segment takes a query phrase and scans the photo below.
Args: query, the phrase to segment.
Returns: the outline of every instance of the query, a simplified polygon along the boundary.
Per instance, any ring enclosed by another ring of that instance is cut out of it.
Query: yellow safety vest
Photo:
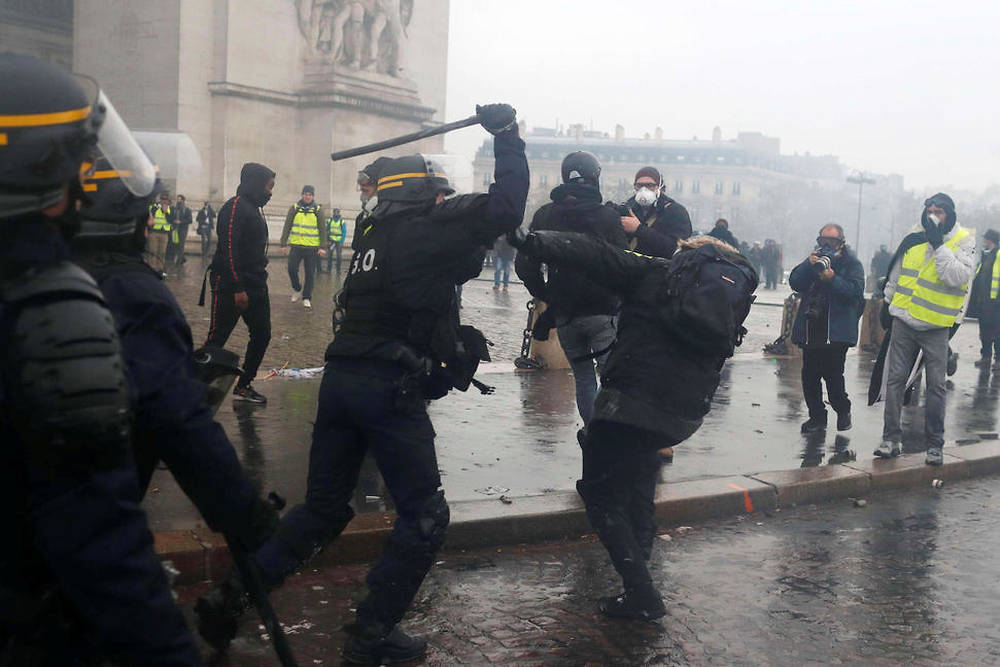
[[[171,226],[167,220],[167,216],[170,212],[170,207],[167,207],[166,212],[157,205],[155,212],[152,211],[153,207],[150,208],[154,219],[153,231],[160,232],[171,232]]]
[[[955,322],[963,307],[968,289],[968,283],[958,287],[952,287],[941,282],[936,269],[933,250],[927,252],[930,247],[926,242],[910,248],[903,256],[898,283],[890,305],[906,310],[915,319],[940,327],[951,327]],[[965,228],[959,228],[951,239],[944,242],[954,252],[960,243],[969,233]]]
[[[343,242],[344,230],[344,223],[342,219],[338,219],[330,218],[328,222],[329,226],[329,234],[328,243]]]
[[[305,208],[297,206],[295,215],[289,237],[289,244],[298,246],[319,247],[320,243],[319,232],[319,214],[321,209],[318,205],[314,208]]]
[[[992,276],[989,300],[996,300],[999,292],[1000,292],[1000,260],[1000,255],[994,258],[992,269]],[[982,263],[977,267],[976,274],[978,276],[982,268]]]

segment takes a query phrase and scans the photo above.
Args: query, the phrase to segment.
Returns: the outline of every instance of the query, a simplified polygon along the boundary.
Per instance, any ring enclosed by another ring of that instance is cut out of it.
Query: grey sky
[[[477,102],[510,101],[531,127],[582,122],[609,133],[620,122],[630,137],[640,137],[660,125],[669,139],[710,138],[713,126],[720,125],[725,139],[752,129],[781,138],[782,152],[833,153],[852,168],[904,174],[909,189],[948,185],[976,190],[1000,181],[1000,123],[995,117],[1000,106],[1000,4],[978,0],[949,2],[829,0],[659,2],[655,0],[532,0],[451,0],[447,119],[465,117]],[[485,136],[471,129],[449,136],[448,150],[470,154]]]

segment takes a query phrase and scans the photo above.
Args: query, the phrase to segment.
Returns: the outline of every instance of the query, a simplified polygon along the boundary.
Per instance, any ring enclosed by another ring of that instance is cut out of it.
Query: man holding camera
[[[851,404],[845,389],[844,368],[847,349],[858,342],[858,320],[864,309],[864,271],[861,263],[846,245],[842,226],[830,223],[821,229],[816,248],[806,259],[792,270],[788,281],[792,289],[802,296],[802,302],[793,325],[792,342],[802,347],[802,368],[801,375],[804,398],[809,412],[809,419],[800,426],[803,434],[825,430],[827,426],[827,413],[823,400],[821,382],[825,381],[829,403],[837,414],[837,431],[851,429]]]
[[[939,193],[926,200],[919,227],[904,238],[890,267],[884,293],[891,321],[890,341],[886,363],[886,383],[883,440],[873,454],[881,458],[893,458],[901,453],[902,431],[900,421],[904,390],[918,351],[923,352],[926,382],[925,417],[926,463],[935,467],[943,464],[945,402],[949,333],[963,310],[975,261],[975,237],[966,229],[958,225],[954,202],[947,194]]]

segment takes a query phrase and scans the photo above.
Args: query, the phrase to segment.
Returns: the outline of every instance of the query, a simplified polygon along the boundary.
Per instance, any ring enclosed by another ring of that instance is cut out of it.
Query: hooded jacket
[[[803,303],[796,314],[791,337],[793,343],[805,347],[833,344],[857,345],[858,336],[858,321],[864,309],[864,288],[865,278],[862,264],[848,247],[844,246],[832,261],[833,279],[827,282],[819,279],[819,275],[807,258],[791,271],[788,282],[791,288],[803,296]],[[825,308],[826,330],[824,340],[810,340],[807,318],[811,299],[817,299],[819,306]]]
[[[640,226],[631,237],[629,244],[635,252],[651,256],[668,258],[672,256],[677,248],[678,241],[690,237],[692,233],[692,227],[689,215],[685,207],[666,195],[661,193],[655,203],[649,207],[640,207],[633,196],[620,206],[609,201],[608,205],[618,212],[620,216],[628,216],[630,209],[640,221]]]
[[[618,297],[598,282],[577,271],[567,267],[548,267],[548,280],[543,279],[541,263],[537,258],[527,255],[518,255],[515,261],[515,270],[532,296],[546,301],[554,310],[557,325],[563,325],[574,317],[616,313],[618,306]],[[609,208],[601,205],[601,194],[597,187],[580,183],[569,183],[557,187],[551,191],[552,203],[543,205],[535,214],[530,227],[531,231],[557,231],[576,232],[602,239],[620,248],[626,248],[627,238],[617,214]]]
[[[241,180],[236,196],[228,200],[219,211],[216,229],[218,242],[211,266],[212,272],[219,280],[218,286],[225,291],[236,293],[252,289],[266,289],[267,272],[265,268],[268,262],[266,252],[269,234],[267,224],[260,210],[271,198],[265,187],[269,180],[275,177],[275,172],[263,165],[255,163],[246,163],[242,169]]]

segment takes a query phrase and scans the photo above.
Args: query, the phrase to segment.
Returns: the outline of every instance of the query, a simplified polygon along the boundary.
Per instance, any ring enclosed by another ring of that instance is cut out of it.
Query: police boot
[[[378,665],[409,661],[422,657],[426,654],[427,642],[422,637],[410,637],[397,626],[387,629],[382,623],[361,627],[355,624],[347,628],[350,635],[343,651],[344,661],[350,664]]]
[[[249,598],[238,575],[234,572],[228,579],[197,600],[194,609],[198,632],[213,648],[223,653],[237,634],[239,620],[251,605]]]
[[[617,596],[604,597],[599,600],[599,610],[604,614],[611,617],[640,620],[653,620],[663,617],[666,613],[666,608],[659,594],[652,585],[640,587],[626,587],[625,591]]]

